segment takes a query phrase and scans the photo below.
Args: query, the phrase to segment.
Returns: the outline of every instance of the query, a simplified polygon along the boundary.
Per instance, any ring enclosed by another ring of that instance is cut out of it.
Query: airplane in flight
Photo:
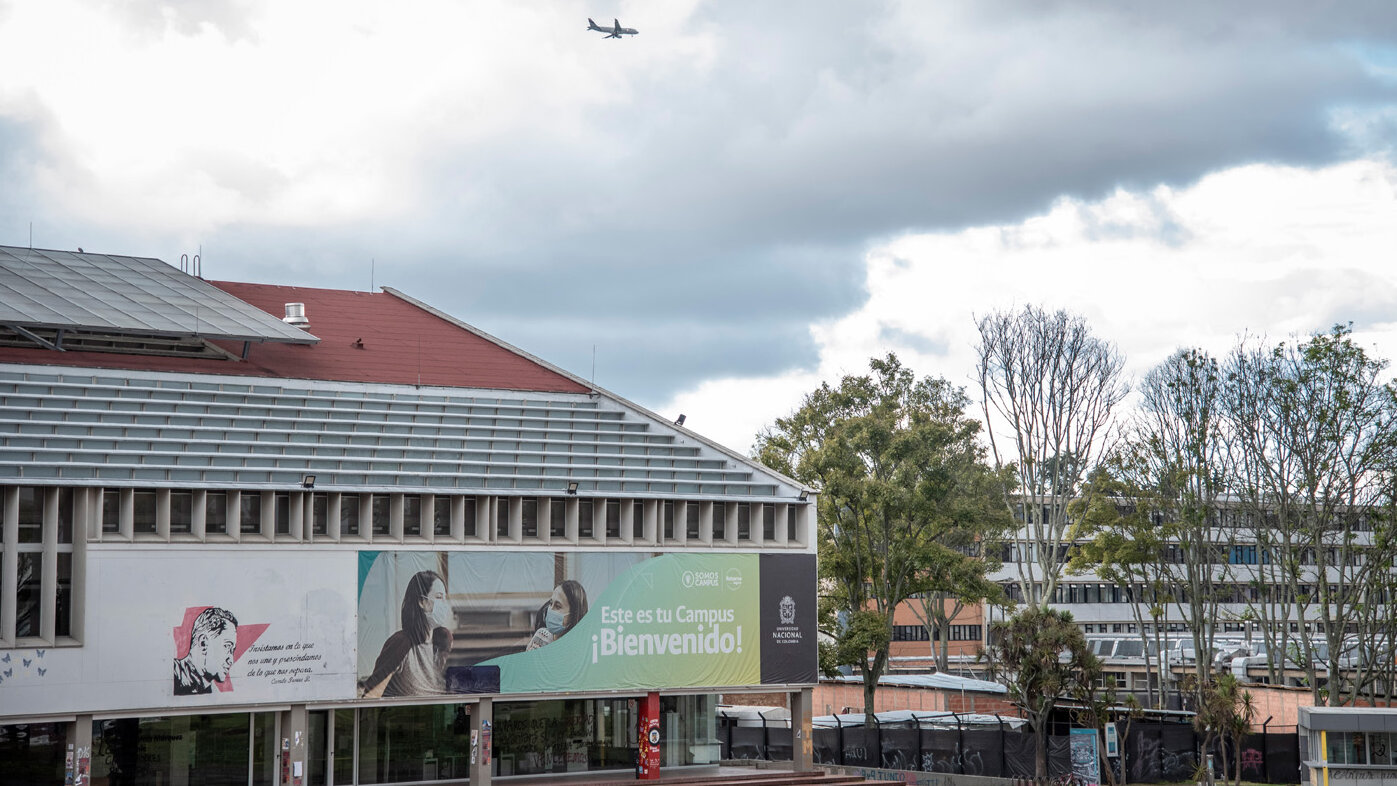
[[[638,34],[638,30],[631,28],[625,28],[621,26],[618,19],[614,20],[614,27],[605,27],[597,25],[591,18],[588,19],[589,25],[588,30],[604,32],[609,34],[604,38],[612,38],[619,39],[624,35],[634,35]]]

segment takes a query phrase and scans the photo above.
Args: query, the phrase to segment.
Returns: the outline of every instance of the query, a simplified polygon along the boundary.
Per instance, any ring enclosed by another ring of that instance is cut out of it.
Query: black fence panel
[[[1197,769],[1196,753],[1198,742],[1194,731],[1191,726],[1175,725],[1162,725],[1161,730],[1161,776],[1164,781],[1184,781],[1193,780]]]
[[[773,727],[768,728],[766,759],[774,761],[793,761],[793,737],[792,730],[788,727]]]
[[[1278,731],[1256,736],[1262,738],[1265,744],[1264,775],[1265,782],[1276,784],[1296,784],[1300,782],[1301,772],[1301,759],[1299,749],[1299,740],[1297,726],[1281,727],[1289,731]],[[1244,779],[1246,772],[1244,758]]]
[[[840,763],[840,729],[821,728],[812,729],[812,755],[815,763],[831,765],[836,765]]]
[[[1050,777],[1061,777],[1071,773],[1070,741],[1069,736],[1051,735],[1048,738],[1048,768]]]
[[[916,729],[902,728],[884,728],[882,732],[880,742],[880,755],[882,769],[913,770],[919,769],[918,746],[919,733]]]
[[[1035,737],[1030,733],[1026,731],[1015,734],[1007,734],[1004,740],[1004,752],[1008,770],[1003,774],[1007,777],[1020,778],[1031,778],[1035,776],[1035,764],[1037,747]]]
[[[958,772],[959,756],[959,734],[958,730],[936,729],[929,729],[921,731],[922,757],[922,771],[953,773]]]
[[[878,741],[878,730],[874,728],[844,728],[843,746],[840,763],[846,766],[879,768],[881,756]]]
[[[1130,723],[1122,743],[1122,749],[1127,768],[1127,781],[1133,783],[1156,783],[1163,781],[1161,748],[1162,742],[1162,724],[1135,721]]]
[[[961,758],[961,762],[964,768],[964,774],[971,775],[995,777],[1004,777],[1003,767],[1004,757],[1001,745],[1001,730],[973,730],[967,729],[964,733],[964,748]]]
[[[731,733],[731,745],[728,758],[742,760],[767,758],[765,742],[767,730],[760,727],[737,726],[730,729]]]

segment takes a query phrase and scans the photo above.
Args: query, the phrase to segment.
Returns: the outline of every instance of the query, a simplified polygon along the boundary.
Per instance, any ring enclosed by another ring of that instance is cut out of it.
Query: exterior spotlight
[[[799,501],[803,502],[808,500],[809,493],[807,489],[802,489],[799,493],[798,497]]]
[[[306,489],[313,489],[316,481],[316,475],[312,474],[307,474],[302,477],[301,486]]]
[[[675,423],[676,426],[683,426],[687,416],[681,413]]]
[[[577,493],[579,484],[575,481],[570,481],[567,485],[566,491],[570,495],[576,495]]]

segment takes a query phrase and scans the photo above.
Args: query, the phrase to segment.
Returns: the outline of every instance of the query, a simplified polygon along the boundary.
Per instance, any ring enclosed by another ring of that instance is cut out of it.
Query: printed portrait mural
[[[233,667],[267,628],[268,624],[245,624],[239,627],[237,618],[228,610],[210,606],[196,606],[185,609],[182,623],[173,630],[175,649],[173,681],[173,693],[178,696],[212,693],[215,685],[219,691],[226,692],[233,690],[231,675]]]
[[[508,693],[814,683],[816,676],[814,556],[809,555],[486,552],[360,552],[358,694],[365,697],[417,696],[438,693]]]

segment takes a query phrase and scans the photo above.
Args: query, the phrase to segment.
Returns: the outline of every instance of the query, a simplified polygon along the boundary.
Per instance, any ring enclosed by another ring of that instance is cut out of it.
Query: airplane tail
[[[588,18],[589,26],[588,30],[595,29],[599,29],[598,25],[597,25],[593,19]]]

